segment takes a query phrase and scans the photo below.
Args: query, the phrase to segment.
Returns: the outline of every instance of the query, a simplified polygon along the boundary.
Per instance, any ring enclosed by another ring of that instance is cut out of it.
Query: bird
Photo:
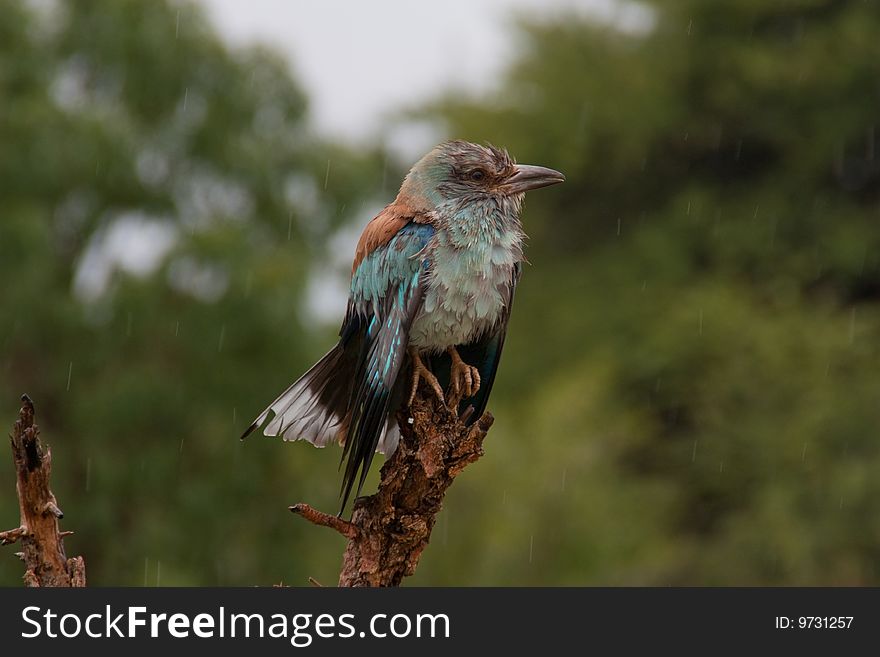
[[[390,458],[401,438],[396,421],[397,410],[411,405],[422,380],[443,404],[471,423],[483,415],[498,369],[515,290],[522,274],[525,236],[520,218],[525,192],[565,181],[563,173],[543,166],[518,164],[505,149],[453,139],[436,146],[412,166],[402,183],[396,198],[367,224],[355,249],[347,306],[337,344],[272,402],[246,429],[241,440],[262,426],[264,435],[280,437],[287,441],[304,440],[320,448],[336,441],[342,445],[340,468],[345,464],[341,489],[342,513],[356,483],[359,496],[376,451]]]

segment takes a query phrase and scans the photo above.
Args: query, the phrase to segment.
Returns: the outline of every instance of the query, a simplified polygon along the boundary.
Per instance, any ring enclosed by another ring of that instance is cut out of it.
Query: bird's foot
[[[425,366],[420,357],[417,349],[411,347],[409,351],[412,362],[412,374],[411,391],[408,399],[407,406],[410,407],[416,395],[420,378],[424,379],[429,386],[444,405],[446,404],[442,388],[435,375]]]
[[[480,372],[476,367],[469,365],[463,361],[454,346],[447,349],[451,357],[450,386],[447,394],[448,398],[448,404],[451,409],[456,409],[463,398],[472,397],[477,394],[481,384]]]

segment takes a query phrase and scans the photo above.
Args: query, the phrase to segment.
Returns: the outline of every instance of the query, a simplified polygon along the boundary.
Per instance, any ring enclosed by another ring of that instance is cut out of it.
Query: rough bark
[[[28,396],[23,394],[21,410],[10,437],[17,478],[17,489],[20,511],[20,527],[0,533],[0,544],[5,545],[20,541],[23,549],[17,555],[24,561],[26,569],[24,581],[27,586],[82,587],[86,585],[85,563],[82,557],[66,558],[62,539],[73,532],[60,532],[58,521],[64,516],[49,486],[51,470],[51,450],[43,448],[39,438],[39,429],[34,420],[34,405]]]
[[[411,408],[402,410],[398,415],[401,432],[400,442],[393,456],[382,466],[377,493],[356,500],[350,522],[321,512],[305,504],[297,504],[289,509],[313,523],[333,528],[349,539],[344,556],[338,585],[350,587],[398,586],[405,577],[413,574],[428,543],[446,491],[460,471],[483,455],[482,443],[493,422],[492,416],[487,413],[471,426],[467,426],[422,386]]]

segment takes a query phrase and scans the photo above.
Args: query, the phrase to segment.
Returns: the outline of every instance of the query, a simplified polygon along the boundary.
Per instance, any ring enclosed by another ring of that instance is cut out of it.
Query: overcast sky
[[[445,0],[440,3],[400,0],[201,0],[220,32],[233,44],[264,42],[285,53],[296,76],[309,94],[313,126],[321,133],[358,140],[374,135],[384,115],[419,104],[449,86],[479,92],[489,90],[516,49],[512,17],[517,14],[546,15],[572,9],[614,23],[638,23],[640,12],[629,3],[625,5],[617,0]]]

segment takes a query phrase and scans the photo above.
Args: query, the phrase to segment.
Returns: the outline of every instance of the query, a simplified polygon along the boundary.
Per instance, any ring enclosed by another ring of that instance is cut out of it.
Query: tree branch
[[[483,455],[482,443],[494,420],[488,412],[469,428],[425,387],[421,387],[411,409],[403,409],[398,415],[401,437],[395,454],[382,466],[378,491],[373,495],[355,500],[351,522],[320,512],[305,504],[294,505],[291,510],[316,524],[332,527],[349,539],[344,555],[339,586],[398,586],[403,578],[414,573],[422,552],[427,545],[446,492],[460,471]]]
[[[347,538],[352,539],[356,537],[358,530],[353,524],[338,517],[330,515],[315,509],[308,504],[300,503],[288,508],[292,512],[319,526],[325,526],[334,529]]]
[[[14,529],[0,532],[0,545],[7,545],[15,543],[25,535],[26,531],[24,527],[19,527]]]
[[[17,489],[20,511],[20,527],[0,533],[0,545],[20,541],[23,548],[19,555],[26,565],[24,579],[26,586],[82,587],[86,585],[85,564],[82,557],[66,558],[62,537],[70,532],[60,533],[58,520],[64,516],[49,486],[51,470],[51,452],[48,448],[44,451],[39,438],[39,429],[34,421],[34,405],[26,394],[21,399],[23,403],[10,438],[17,477]]]

